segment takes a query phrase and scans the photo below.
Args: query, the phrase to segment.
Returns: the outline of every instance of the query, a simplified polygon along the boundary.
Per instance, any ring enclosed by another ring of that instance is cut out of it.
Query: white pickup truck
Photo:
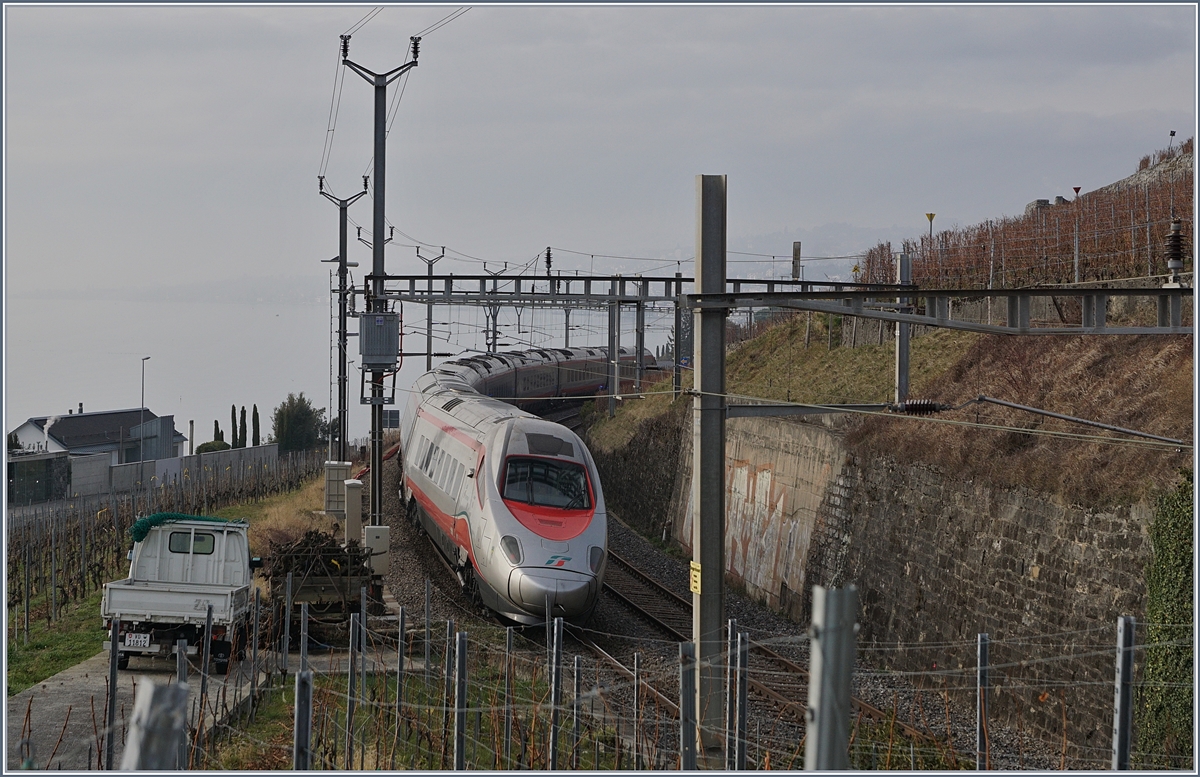
[[[129,577],[105,584],[100,612],[110,635],[112,619],[118,620],[118,668],[127,669],[130,656],[174,655],[178,639],[187,638],[189,656],[199,653],[205,638],[211,639],[211,657],[218,673],[226,673],[231,656],[243,657],[247,641],[251,602],[251,574],[258,561],[250,558],[246,522],[161,513],[139,519],[130,530],[134,538]],[[208,605],[212,606],[212,634],[204,634]],[[103,648],[111,650],[110,642],[106,641]]]

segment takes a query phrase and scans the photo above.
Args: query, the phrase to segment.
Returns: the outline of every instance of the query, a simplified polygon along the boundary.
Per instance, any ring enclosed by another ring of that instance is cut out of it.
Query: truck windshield
[[[169,538],[169,551],[176,553],[186,553],[190,550],[196,554],[208,555],[214,553],[215,540],[213,534],[196,532],[195,537],[194,547],[191,547],[192,532],[171,532]]]
[[[585,469],[578,464],[558,460],[513,457],[509,459],[505,475],[503,497],[510,500],[536,505],[568,509],[590,509],[591,505]]]

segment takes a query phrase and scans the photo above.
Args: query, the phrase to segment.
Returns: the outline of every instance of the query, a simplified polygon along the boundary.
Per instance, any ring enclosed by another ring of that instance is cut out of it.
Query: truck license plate
[[[144,633],[126,633],[124,643],[125,647],[137,647],[142,648],[150,646],[150,634]]]

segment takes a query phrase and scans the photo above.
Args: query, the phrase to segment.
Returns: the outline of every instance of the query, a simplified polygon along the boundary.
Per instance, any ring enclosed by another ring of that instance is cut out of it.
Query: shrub
[[[228,443],[221,440],[215,440],[201,444],[194,450],[198,454],[231,449],[231,447]]]

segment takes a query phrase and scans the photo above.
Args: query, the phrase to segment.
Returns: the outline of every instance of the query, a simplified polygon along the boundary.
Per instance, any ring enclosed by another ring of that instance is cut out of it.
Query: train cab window
[[[543,459],[513,457],[508,460],[504,482],[503,495],[505,499],[529,504],[567,509],[590,509],[591,505],[586,473],[583,467],[575,463]]]

